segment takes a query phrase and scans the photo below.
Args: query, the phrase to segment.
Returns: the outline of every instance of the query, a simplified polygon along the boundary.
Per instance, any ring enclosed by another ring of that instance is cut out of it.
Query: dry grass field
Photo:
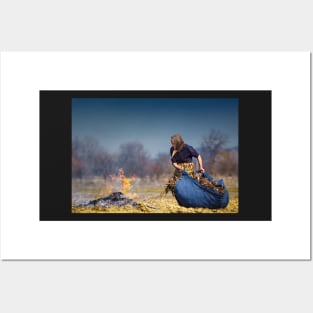
[[[230,213],[237,214],[239,209],[238,196],[238,179],[233,177],[217,177],[223,178],[226,186],[229,192],[230,199],[226,208],[217,209],[199,208],[187,208],[179,205],[171,192],[164,194],[164,189],[169,177],[164,177],[157,180],[153,180],[148,178],[144,179],[125,178],[113,181],[95,177],[91,179],[75,180],[72,181],[72,213],[82,214],[87,213],[104,213],[145,213],[149,214],[162,213],[166,214],[171,213],[208,213],[221,214]],[[80,204],[109,195],[112,191],[121,191],[129,198],[137,202],[137,206],[128,205],[122,206],[111,206],[107,208],[96,206],[90,208],[79,205]]]

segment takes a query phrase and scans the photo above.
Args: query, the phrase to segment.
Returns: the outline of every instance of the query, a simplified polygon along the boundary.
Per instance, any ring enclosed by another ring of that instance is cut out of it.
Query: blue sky
[[[106,151],[113,153],[118,152],[119,146],[127,142],[141,142],[151,157],[155,157],[159,153],[169,153],[171,135],[178,133],[182,135],[185,142],[199,149],[204,136],[208,134],[211,129],[219,130],[228,137],[227,147],[238,146],[238,99],[210,98],[73,98],[72,103],[72,138],[78,137],[82,138],[88,136],[96,138]]]

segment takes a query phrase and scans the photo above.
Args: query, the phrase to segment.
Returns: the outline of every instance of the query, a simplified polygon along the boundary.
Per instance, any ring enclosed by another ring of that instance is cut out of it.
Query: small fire
[[[133,183],[136,179],[137,178],[133,175],[132,177],[126,177],[124,174],[124,172],[123,168],[120,168],[118,171],[118,176],[122,184],[122,193],[127,194],[129,194],[128,193],[132,186],[132,181]]]
[[[105,187],[98,190],[97,191],[95,195],[98,198],[102,197],[115,191],[121,191],[124,195],[129,194],[129,190],[133,187],[132,184],[136,179],[135,175],[128,177],[125,176],[123,168],[119,168],[118,170],[118,174],[116,176],[115,174],[109,175],[109,179],[106,180]],[[132,196],[136,196],[136,194],[132,194]]]

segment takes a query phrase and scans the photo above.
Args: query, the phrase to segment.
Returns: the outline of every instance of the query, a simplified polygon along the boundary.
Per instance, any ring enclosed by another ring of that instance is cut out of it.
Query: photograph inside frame
[[[40,220],[271,220],[271,91],[40,91]],[[58,190],[62,193],[50,199],[48,190]],[[59,123],[51,123],[53,115]]]

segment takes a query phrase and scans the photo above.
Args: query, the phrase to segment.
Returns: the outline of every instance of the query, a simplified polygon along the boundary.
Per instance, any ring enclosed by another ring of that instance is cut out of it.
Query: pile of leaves
[[[201,185],[205,187],[216,191],[223,195],[225,191],[224,190],[224,186],[216,184],[214,181],[210,181],[208,178],[198,175],[197,175],[196,179]],[[174,189],[176,185],[176,182],[180,179],[176,179],[175,177],[171,177],[165,187],[164,192],[166,194],[171,191],[174,196]]]

